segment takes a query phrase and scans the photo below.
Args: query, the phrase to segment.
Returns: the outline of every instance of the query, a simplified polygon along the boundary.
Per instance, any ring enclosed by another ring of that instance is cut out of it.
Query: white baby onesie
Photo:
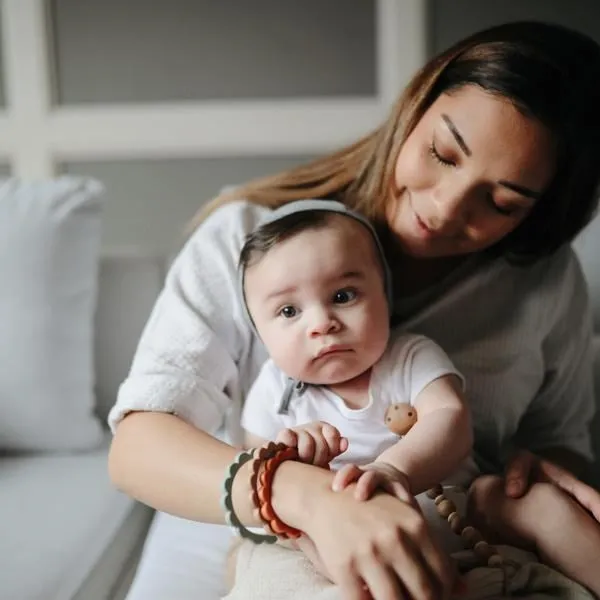
[[[290,402],[288,414],[277,414],[289,379],[270,359],[264,364],[245,401],[242,414],[242,426],[247,432],[271,441],[283,429],[297,426],[316,421],[324,421],[336,427],[349,441],[348,450],[332,462],[331,467],[337,470],[346,463],[365,464],[371,462],[386,449],[398,441],[398,436],[387,429],[384,418],[387,408],[394,403],[402,402],[412,404],[420,392],[429,384],[439,377],[452,374],[462,377],[443,350],[431,340],[423,336],[402,333],[391,341],[386,352],[374,367],[369,386],[369,402],[363,409],[350,409],[339,396],[325,387],[308,385],[302,393],[295,392]]]

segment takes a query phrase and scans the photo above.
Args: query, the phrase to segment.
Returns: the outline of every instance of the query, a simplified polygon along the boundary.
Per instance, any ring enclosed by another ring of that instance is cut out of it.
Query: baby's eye
[[[297,312],[296,308],[293,306],[289,305],[284,307],[280,310],[279,314],[285,318],[288,319],[292,318],[296,316]]]
[[[332,301],[336,304],[344,304],[349,302],[353,300],[358,296],[356,290],[350,289],[343,289],[336,292]]]

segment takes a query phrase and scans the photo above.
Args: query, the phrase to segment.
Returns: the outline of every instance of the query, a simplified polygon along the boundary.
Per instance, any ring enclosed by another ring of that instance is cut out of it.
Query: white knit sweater
[[[429,336],[442,346],[466,378],[467,392],[473,415],[476,454],[484,470],[498,468],[514,442],[534,450],[552,446],[565,446],[590,457],[589,425],[594,409],[592,382],[591,321],[587,290],[577,259],[570,248],[564,248],[552,257],[527,268],[514,267],[501,260],[472,262],[425,294],[394,307],[399,328]],[[113,429],[129,411],[160,411],[174,413],[198,427],[234,442],[240,442],[240,404],[267,355],[246,321],[237,298],[237,260],[245,235],[253,229],[266,209],[239,201],[218,210],[196,231],[176,259],[140,341],[129,376],[123,384],[108,420]]]

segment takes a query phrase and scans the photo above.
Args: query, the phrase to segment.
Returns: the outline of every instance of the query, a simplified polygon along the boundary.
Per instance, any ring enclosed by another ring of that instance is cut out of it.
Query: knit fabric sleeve
[[[164,287],[154,307],[140,340],[129,375],[120,387],[117,400],[109,415],[109,424],[113,432],[124,416],[133,411],[156,411],[175,414],[199,428],[214,434],[223,424],[225,415],[239,386],[239,360],[248,350],[252,334],[241,310],[237,290],[237,265],[239,253],[245,236],[255,225],[263,209],[241,202],[225,206],[214,213],[195,231],[170,268]]]
[[[586,283],[579,263],[574,253],[570,251],[562,253],[553,270],[547,277],[546,284],[541,290],[539,327],[548,329],[543,344],[546,373],[542,386],[521,421],[518,433],[521,444],[533,451],[559,447],[566,448],[588,458],[592,458],[590,427],[594,412],[592,325],[591,307]]]

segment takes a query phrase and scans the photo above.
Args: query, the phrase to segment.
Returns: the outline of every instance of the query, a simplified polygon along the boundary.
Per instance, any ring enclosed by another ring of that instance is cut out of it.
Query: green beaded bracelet
[[[241,467],[247,462],[254,458],[254,449],[240,452],[226,470],[226,474],[223,485],[223,491],[221,499],[221,504],[225,513],[225,517],[227,524],[237,530],[241,538],[248,539],[257,544],[265,543],[270,544],[277,542],[277,536],[258,534],[248,529],[241,523],[234,510],[232,500],[232,487],[235,476]]]

